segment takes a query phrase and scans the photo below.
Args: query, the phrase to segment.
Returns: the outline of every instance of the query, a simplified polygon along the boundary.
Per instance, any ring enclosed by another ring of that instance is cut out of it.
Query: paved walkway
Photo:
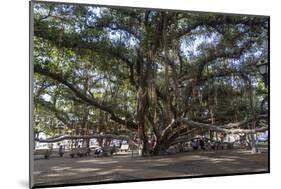
[[[72,159],[67,156],[62,158],[56,157],[47,160],[43,159],[35,160],[34,164],[35,172],[34,170],[35,184],[39,186],[41,185],[66,184],[108,181],[124,180],[132,180],[174,177],[187,176],[213,175],[220,174],[244,173],[253,172],[261,172],[268,171],[268,157],[267,153],[256,154],[252,154],[248,151],[242,150],[222,150],[220,151],[204,151],[180,153],[173,155],[146,157],[131,157],[131,155],[119,155],[111,157],[104,157],[96,158],[93,156]]]

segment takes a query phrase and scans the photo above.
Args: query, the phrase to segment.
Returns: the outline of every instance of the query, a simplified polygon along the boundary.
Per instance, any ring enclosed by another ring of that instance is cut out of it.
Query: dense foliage
[[[33,57],[34,69],[35,133],[44,132],[51,136],[61,134],[61,128],[67,126],[69,133],[80,135],[95,133],[101,133],[126,134],[132,136],[137,136],[141,139],[144,154],[148,153],[147,142],[150,137],[154,138],[156,143],[152,152],[156,154],[164,150],[178,138],[190,134],[198,129],[234,133],[242,132],[249,133],[255,133],[258,129],[263,130],[267,129],[267,124],[260,124],[259,119],[266,113],[261,107],[261,103],[267,96],[267,88],[257,68],[258,64],[267,63],[268,57],[268,18],[257,16],[235,15],[227,15],[208,13],[183,12],[129,8],[113,8],[64,4],[40,3],[34,3],[34,44]]]

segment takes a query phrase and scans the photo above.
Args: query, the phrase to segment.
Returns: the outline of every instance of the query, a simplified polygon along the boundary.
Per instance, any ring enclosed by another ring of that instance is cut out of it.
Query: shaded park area
[[[36,181],[36,185],[50,185],[81,183],[90,183],[110,181],[134,180],[147,179],[198,176],[204,176],[226,174],[249,173],[268,172],[268,154],[266,153],[253,154],[249,151],[241,149],[236,149],[234,150],[206,151],[185,152],[171,155],[159,156],[145,157],[136,156],[132,157],[130,153],[125,153],[111,157],[97,158],[93,156],[71,159],[67,157],[64,158],[54,157],[48,160],[41,159],[35,160],[35,165],[34,176]]]
[[[200,176],[256,172],[268,172],[269,114],[269,71],[269,58],[268,39],[269,18],[265,16],[239,15],[114,7],[44,2],[32,2],[34,30],[32,55],[33,87],[32,97],[34,101],[32,108],[32,148],[31,159],[35,161],[30,172],[36,185],[68,184],[95,182],[132,180],[189,176]]]

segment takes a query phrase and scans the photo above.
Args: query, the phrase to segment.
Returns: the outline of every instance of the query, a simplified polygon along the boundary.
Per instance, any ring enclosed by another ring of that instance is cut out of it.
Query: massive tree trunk
[[[145,88],[141,87],[139,87],[138,94],[138,124],[139,126],[138,131],[140,142],[141,155],[143,156],[148,155],[148,141],[146,133],[147,127],[146,121],[147,117],[146,112],[147,114],[147,91]]]
[[[140,155],[144,156],[149,154],[148,153],[148,140],[146,134],[146,128],[147,130],[146,122],[147,116],[146,114],[148,109],[148,105],[147,98],[148,100],[147,81],[147,72],[142,60],[138,60],[138,80],[139,82],[137,94],[137,115],[138,125],[139,145]]]

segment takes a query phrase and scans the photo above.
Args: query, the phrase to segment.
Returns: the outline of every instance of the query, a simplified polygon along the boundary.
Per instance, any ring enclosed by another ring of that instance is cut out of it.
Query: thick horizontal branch
[[[244,129],[236,128],[244,125],[248,123],[251,119],[248,120],[246,119],[242,121],[218,126],[219,125],[214,125],[201,123],[186,119],[187,118],[179,118],[171,124],[166,129],[162,134],[162,136],[161,140],[166,141],[167,146],[168,145],[172,145],[181,142],[185,141],[180,139],[183,135],[187,135],[193,132],[196,130],[201,128],[206,130],[213,131],[222,132],[228,134],[238,134],[242,133],[247,134],[251,134],[268,130],[268,125],[254,129]],[[263,115],[259,117],[261,118],[260,119],[267,117]]]
[[[162,135],[161,133],[162,138],[167,138],[168,136],[173,137],[170,135],[175,135],[180,136],[181,131],[185,132],[188,131],[184,128],[201,128],[212,131],[216,131],[226,133],[238,134],[239,133],[246,133],[248,134],[253,133],[266,131],[268,129],[268,125],[254,129],[244,129],[238,128],[247,124],[255,118],[250,119],[246,118],[239,122],[225,124],[223,125],[216,125],[204,123],[197,122],[186,118],[179,118],[175,120],[170,124],[170,125],[163,130]],[[261,115],[256,117],[256,119],[263,119],[267,117],[266,115]]]
[[[212,131],[217,131],[229,134],[231,133],[233,134],[244,133],[249,134],[258,132],[262,132],[268,130],[268,126],[266,126],[254,129],[242,129],[236,128],[234,127],[239,127],[244,125],[248,123],[252,119],[246,119],[242,121],[234,123],[231,123],[223,125],[214,125],[210,124],[200,123],[184,118],[179,118],[176,122],[180,122],[181,124],[185,124],[189,126],[190,127],[194,127],[206,129]]]
[[[136,129],[138,128],[136,123],[135,123],[132,121],[123,119],[117,116],[111,108],[103,104],[101,104],[97,101],[94,99],[89,97],[85,94],[84,94],[76,87],[72,84],[67,81],[63,76],[52,72],[49,70],[45,68],[40,67],[39,65],[35,64],[34,67],[34,72],[48,77],[61,83],[68,87],[75,95],[85,102],[98,108],[104,111],[109,113],[111,115],[110,119],[120,124],[124,125],[129,128]]]
[[[68,135],[55,137],[47,139],[41,139],[35,138],[35,141],[42,143],[52,143],[61,141],[65,140],[69,140],[84,139],[101,138],[110,138],[114,139],[125,140],[129,141],[131,139],[127,136],[118,135],[108,134],[95,134],[91,135],[77,136],[70,136]]]

